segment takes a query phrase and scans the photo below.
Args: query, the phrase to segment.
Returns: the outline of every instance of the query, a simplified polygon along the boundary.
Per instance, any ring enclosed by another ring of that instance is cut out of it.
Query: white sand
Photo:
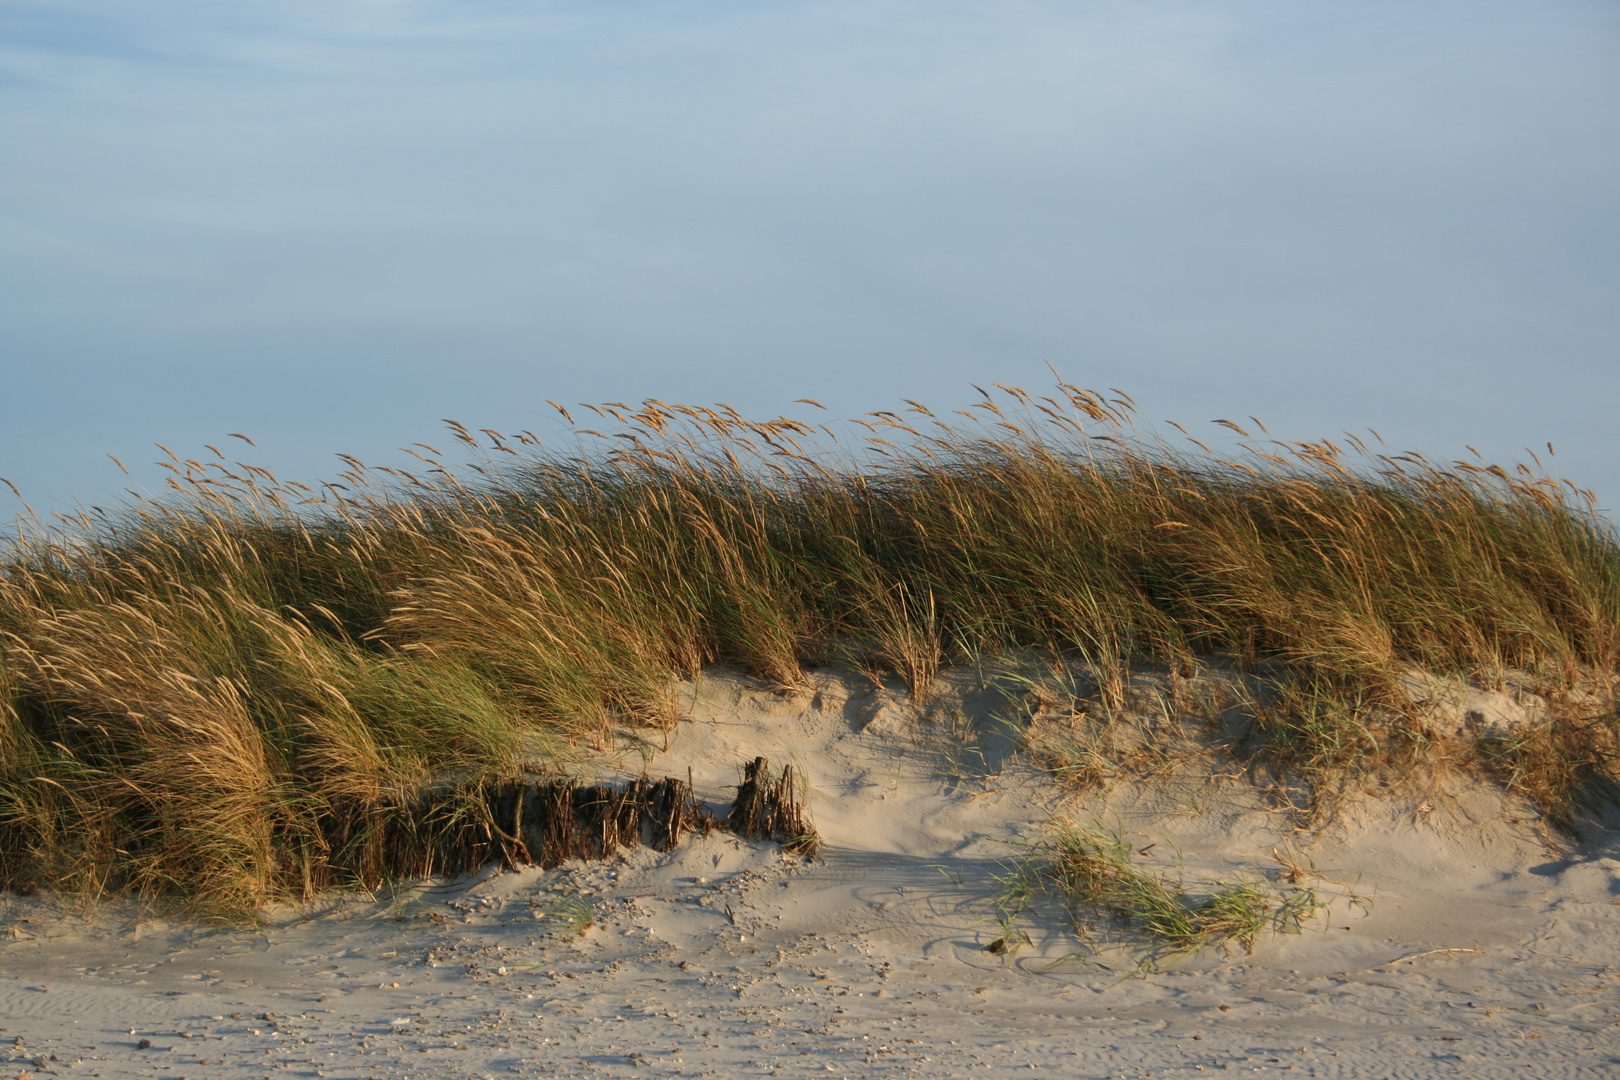
[[[515,1075],[944,1077],[1039,1073],[1079,1077],[1282,1071],[1333,1077],[1620,1075],[1620,835],[1594,826],[1584,847],[1555,851],[1528,809],[1489,786],[1459,778],[1363,801],[1323,830],[1302,835],[1245,780],[1182,767],[1173,777],[1122,777],[1107,797],[1074,806],[983,724],[1000,699],[959,676],[923,723],[893,691],[850,694],[851,681],[818,673],[815,693],[784,699],[720,674],[688,692],[689,720],[645,750],[652,775],[694,773],[700,793],[719,803],[753,754],[796,763],[811,780],[810,810],[827,846],[812,863],[718,833],[663,855],[642,849],[618,860],[421,887],[392,901],[336,900],[306,912],[276,911],[260,929],[234,931],[145,917],[113,904],[86,921],[43,897],[0,899],[0,1073],[123,1077],[475,1077]],[[1009,959],[984,950],[1001,932],[988,901],[1017,841],[1056,811],[1099,819],[1186,880],[1279,871],[1271,850],[1295,851],[1329,879],[1313,881],[1330,908],[1296,934],[1263,936],[1253,951],[1213,949],[1132,973],[1143,952],[1117,929],[1081,944],[1053,900],[1040,901],[1016,923],[1031,940]],[[634,754],[600,760],[603,775],[640,773],[644,759]],[[595,920],[582,936],[566,928],[570,905]]]

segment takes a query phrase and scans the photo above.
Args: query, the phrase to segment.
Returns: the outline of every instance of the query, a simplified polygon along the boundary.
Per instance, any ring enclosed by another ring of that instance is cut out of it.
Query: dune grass
[[[1140,970],[1152,968],[1159,958],[1194,952],[1209,946],[1236,943],[1250,951],[1263,933],[1296,933],[1327,906],[1307,879],[1315,873],[1279,854],[1286,874],[1255,875],[1196,880],[1190,888],[1178,868],[1144,861],[1153,846],[1138,852],[1120,836],[1096,823],[1082,824],[1065,817],[1051,818],[1038,836],[1023,843],[1021,851],[1004,866],[991,900],[1000,933],[984,947],[993,954],[1012,956],[1032,939],[1015,924],[1044,893],[1060,900],[1078,937],[1095,949],[1114,926],[1126,934],[1107,943],[1146,950]]]
[[[1232,940],[1251,950],[1258,936],[1270,926],[1297,933],[1301,922],[1321,907],[1311,890],[1295,890],[1288,897],[1273,896],[1271,890],[1252,880],[1204,882],[1201,898],[1190,897],[1181,881],[1170,878],[1162,871],[1137,865],[1130,846],[1114,834],[1064,821],[1053,823],[1045,843],[1032,856],[1027,872],[1055,887],[1067,904],[1077,929],[1084,931],[1086,920],[1099,914],[1117,918],[1149,942],[1177,954]]]
[[[1235,459],[1137,436],[1131,400],[1063,385],[1044,397],[1009,387],[946,419],[915,403],[838,428],[660,403],[596,405],[568,451],[548,450],[537,437],[449,427],[468,460],[458,467],[422,443],[419,468],[370,468],[353,458],[335,481],[312,488],[212,453],[207,461],[169,455],[167,496],[18,529],[0,557],[0,881],[171,895],[230,910],[391,872],[380,825],[440,789],[429,831],[479,813],[478,785],[559,764],[566,747],[622,724],[668,725],[676,717],[672,679],[724,661],[782,688],[800,685],[805,666],[837,663],[897,673],[921,697],[947,663],[1031,647],[1086,663],[1105,704],[1121,704],[1132,664],[1151,661],[1187,670],[1200,655],[1268,666],[1289,689],[1257,721],[1259,740],[1281,765],[1318,776],[1377,758],[1414,736],[1398,723],[1360,724],[1357,708],[1402,709],[1399,674],[1412,666],[1489,681],[1522,672],[1550,695],[1599,686],[1612,705],[1517,745],[1491,745],[1483,760],[1506,781],[1565,804],[1614,777],[1613,681],[1620,644],[1620,542],[1587,493],[1534,470],[1385,453],[1358,440],[1276,443],[1229,423],[1247,441]]]

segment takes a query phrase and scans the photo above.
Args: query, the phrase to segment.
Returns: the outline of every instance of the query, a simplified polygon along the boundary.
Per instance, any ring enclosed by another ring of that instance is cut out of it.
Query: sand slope
[[[1104,797],[1068,802],[994,724],[1005,696],[956,674],[921,719],[900,691],[823,671],[803,694],[779,695],[721,672],[683,689],[686,718],[673,732],[593,758],[602,776],[692,773],[701,796],[724,799],[741,762],[759,754],[802,770],[825,851],[810,863],[718,832],[667,853],[422,885],[390,898],[337,898],[312,910],[271,912],[262,927],[234,930],[150,917],[116,904],[85,920],[46,898],[5,898],[0,916],[0,1074],[188,1077],[610,1075],[980,1076],[1014,1072],[1083,1077],[1278,1071],[1334,1077],[1613,1075],[1620,1066],[1620,862],[1615,833],[1594,827],[1584,847],[1552,849],[1530,811],[1491,787],[1459,777],[1373,795],[1308,835],[1245,780],[1211,764],[1117,779]],[[1010,957],[983,948],[1003,933],[989,901],[1019,844],[1054,812],[1101,824],[1148,852],[1142,859],[1188,879],[1243,874],[1284,889],[1274,849],[1322,875],[1301,880],[1329,906],[1297,932],[1137,968],[1145,956],[1131,936],[1102,926],[1082,943],[1055,902],[1038,900],[1015,924],[1029,941]]]

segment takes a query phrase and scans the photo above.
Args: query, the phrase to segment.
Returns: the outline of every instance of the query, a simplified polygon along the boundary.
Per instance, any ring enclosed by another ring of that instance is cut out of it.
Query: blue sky
[[[1076,384],[1127,389],[1150,417],[1210,430],[1208,420],[1256,414],[1289,439],[1376,427],[1391,443],[1450,459],[1470,444],[1500,461],[1555,441],[1559,474],[1620,499],[1620,9],[1608,2],[1433,3],[639,2],[0,0],[0,470],[40,511],[109,502],[127,482],[157,486],[155,441],[190,456],[229,432],[248,432],[277,473],[306,481],[335,475],[340,450],[382,464],[453,417],[479,427],[544,430],[548,399],[718,401],[772,416],[811,396],[849,416],[916,398],[949,409],[973,399],[970,383],[1050,384],[1049,362]]]

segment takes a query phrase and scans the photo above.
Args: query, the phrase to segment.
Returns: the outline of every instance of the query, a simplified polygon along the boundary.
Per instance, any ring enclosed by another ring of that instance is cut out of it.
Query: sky
[[[1216,418],[1258,416],[1282,439],[1376,429],[1392,448],[1512,462],[1530,448],[1610,508],[1620,492],[1620,12],[1613,2],[1077,2],[370,0],[0,0],[0,472],[42,516],[161,486],[157,442],[188,458],[237,431],[249,460],[308,483],[337,475],[339,452],[393,465],[412,442],[439,443],[443,419],[552,436],[550,400],[726,402],[753,416],[805,415],[807,396],[848,417],[918,399],[940,410],[965,406],[990,381],[1047,389],[1054,378],[1131,393],[1147,426],[1174,419],[1207,439]],[[0,520],[23,507],[0,485]]]

